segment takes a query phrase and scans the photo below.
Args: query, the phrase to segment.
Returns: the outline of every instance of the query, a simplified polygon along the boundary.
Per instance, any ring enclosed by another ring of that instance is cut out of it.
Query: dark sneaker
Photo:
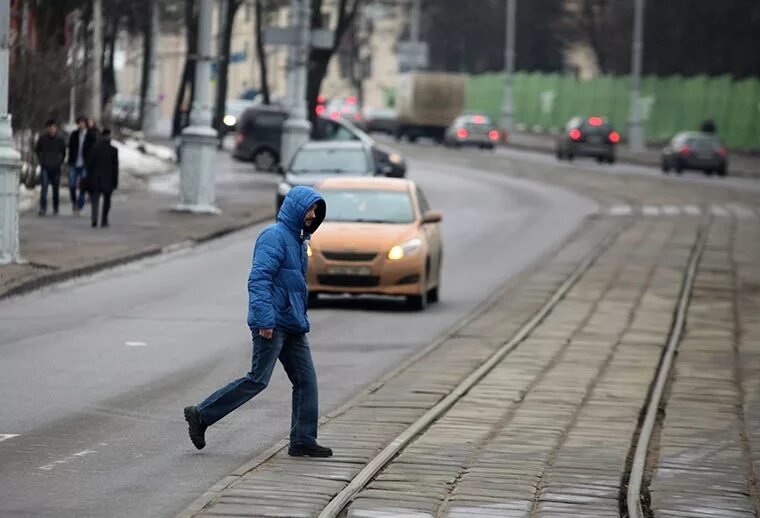
[[[195,447],[200,450],[204,448],[206,444],[205,439],[205,433],[207,426],[201,420],[199,412],[195,406],[189,406],[184,408],[184,415],[188,425],[190,438]]]
[[[332,449],[315,444],[308,446],[290,445],[288,451],[288,455],[295,457],[309,456],[310,457],[319,457],[323,458],[330,457],[333,455]]]

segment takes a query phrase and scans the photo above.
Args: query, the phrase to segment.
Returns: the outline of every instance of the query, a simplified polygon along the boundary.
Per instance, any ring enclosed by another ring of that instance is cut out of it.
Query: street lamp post
[[[18,209],[20,155],[13,147],[11,120],[8,111],[9,52],[10,0],[0,0],[0,264],[6,264],[20,261],[18,226],[19,222]]]
[[[287,165],[300,145],[309,139],[311,125],[307,118],[306,94],[309,53],[311,42],[310,19],[310,7],[309,0],[292,0],[291,9],[291,26],[295,27],[296,35],[296,41],[290,46],[286,93],[290,110],[289,117],[285,122],[283,128],[281,163]]]
[[[502,109],[501,127],[509,134],[513,131],[514,127],[513,83],[515,51],[515,36],[516,0],[507,0],[506,5],[505,56],[505,76],[504,93]]]
[[[216,153],[217,141],[217,133],[211,126],[210,85],[212,0],[200,0],[200,8],[198,20],[198,53],[195,74],[195,96],[190,115],[190,125],[182,131],[182,139],[179,201],[174,210],[186,212],[219,214],[219,210],[215,205],[215,179],[212,163]]]
[[[644,149],[645,138],[644,129],[644,123],[641,118],[640,101],[640,88],[642,64],[643,52],[643,17],[645,0],[634,0],[635,4],[634,23],[632,51],[632,84],[630,114],[629,145],[632,152],[642,152]]]

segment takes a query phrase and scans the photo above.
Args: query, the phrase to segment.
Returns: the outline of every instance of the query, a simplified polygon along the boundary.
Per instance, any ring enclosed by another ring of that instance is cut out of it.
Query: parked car
[[[325,220],[310,241],[307,250],[309,262],[307,277],[310,300],[315,301],[319,294],[337,294],[341,293],[404,296],[410,308],[420,310],[439,299],[443,248],[440,226],[442,213],[431,210],[420,188],[413,182],[408,180],[381,178],[354,178],[332,177],[316,185],[326,201],[328,208]]]
[[[245,161],[253,161],[257,170],[264,171],[274,170],[280,160],[280,155],[283,123],[287,117],[287,112],[284,108],[261,105],[245,111],[238,122],[235,147],[233,153],[234,158]],[[348,121],[341,119],[336,120],[326,117],[317,117],[314,140],[359,141],[370,147],[376,163],[391,166],[393,176],[404,177],[406,173],[406,162],[401,154],[389,147],[376,142],[371,137]]]
[[[360,141],[330,141],[318,142],[312,141],[304,144],[298,149],[287,167],[279,167],[279,172],[284,176],[277,188],[276,199],[276,206],[278,210],[287,194],[293,186],[300,185],[313,186],[328,177],[337,175],[358,176],[392,175],[392,170],[391,166],[378,164],[374,159],[371,147]]]
[[[577,156],[595,157],[599,163],[606,161],[614,164],[616,157],[615,149],[620,140],[620,134],[614,130],[610,122],[604,118],[597,116],[589,117],[574,117],[566,125],[565,132],[556,139],[556,155],[559,160],[566,159],[571,160]]]
[[[395,111],[390,108],[365,108],[362,112],[362,119],[355,124],[367,133],[378,132],[394,135],[397,128],[397,116]]]
[[[253,161],[257,170],[262,171],[272,171],[279,162],[283,123],[288,118],[288,113],[285,109],[275,106],[261,105],[245,110],[242,114],[236,125],[235,147],[233,153],[233,157],[245,161]]]
[[[709,175],[716,173],[722,176],[726,176],[728,165],[728,150],[714,134],[693,132],[682,132],[675,135],[662,151],[661,158],[661,168],[664,173],[669,173],[671,169],[680,174],[685,170],[700,170]]]
[[[498,129],[492,121],[487,115],[479,114],[469,114],[457,117],[454,121],[447,129],[444,138],[444,144],[448,146],[462,147],[463,146],[476,146],[485,149],[494,149],[500,138],[500,133]]]
[[[222,124],[220,130],[220,138],[224,138],[227,134],[235,131],[238,120],[244,111],[255,106],[260,103],[260,101],[243,99],[228,99],[225,104],[225,113],[222,120]]]

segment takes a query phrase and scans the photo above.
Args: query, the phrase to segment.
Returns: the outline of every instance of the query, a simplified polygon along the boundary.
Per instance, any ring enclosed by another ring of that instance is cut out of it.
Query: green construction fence
[[[652,143],[664,142],[680,131],[698,129],[704,119],[713,117],[719,135],[731,149],[760,150],[760,79],[734,80],[729,76],[711,77],[662,77],[646,76],[641,81],[640,110],[645,121],[647,140]],[[569,119],[577,115],[598,115],[608,117],[616,129],[625,137],[627,133],[630,104],[630,78],[626,76],[604,76],[582,81],[569,74],[519,73],[514,76],[514,113],[518,127],[537,132],[563,129]],[[466,109],[487,112],[497,121],[500,117],[504,87],[504,76],[501,72],[468,77]]]

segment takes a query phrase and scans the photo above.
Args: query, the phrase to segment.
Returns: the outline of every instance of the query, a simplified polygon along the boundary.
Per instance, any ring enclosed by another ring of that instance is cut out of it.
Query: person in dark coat
[[[110,130],[106,128],[102,131],[100,140],[96,144],[87,163],[87,186],[90,192],[92,212],[92,217],[91,221],[92,227],[96,227],[98,223],[98,214],[100,197],[103,196],[103,204],[101,222],[102,227],[109,227],[108,214],[110,209],[112,192],[117,189],[119,168],[118,151],[111,143],[110,136]]]
[[[716,132],[716,125],[713,119],[711,118],[707,118],[709,119],[704,120],[700,128],[701,132],[711,134],[715,134]]]
[[[69,184],[70,197],[72,205],[72,212],[78,215],[84,206],[85,200],[85,190],[80,183],[86,177],[86,165],[93,148],[96,143],[96,139],[95,135],[87,126],[87,121],[85,117],[81,116],[77,118],[78,128],[70,134],[68,142]],[[77,190],[79,187],[79,192],[77,197]]]
[[[61,172],[61,167],[64,162],[66,151],[66,144],[63,138],[58,134],[58,126],[54,120],[48,120],[45,125],[46,129],[46,133],[40,134],[35,145],[35,152],[41,168],[41,176],[42,186],[40,199],[39,216],[46,216],[47,206],[47,196],[48,188],[52,186],[53,208],[53,213],[57,216],[59,209],[59,187]]]
[[[253,338],[252,366],[248,374],[218,390],[196,406],[189,406],[183,409],[191,441],[198,450],[206,446],[205,433],[206,429],[251,399],[267,387],[277,360],[281,362],[293,386],[289,456],[332,457],[332,449],[317,444],[318,412],[317,379],[306,334],[311,329],[307,313],[308,294],[306,281],[307,261],[307,241],[325,219],[326,203],[320,194],[310,187],[296,186],[287,193],[275,223],[263,230],[256,242],[248,282],[248,313],[247,322]]]

